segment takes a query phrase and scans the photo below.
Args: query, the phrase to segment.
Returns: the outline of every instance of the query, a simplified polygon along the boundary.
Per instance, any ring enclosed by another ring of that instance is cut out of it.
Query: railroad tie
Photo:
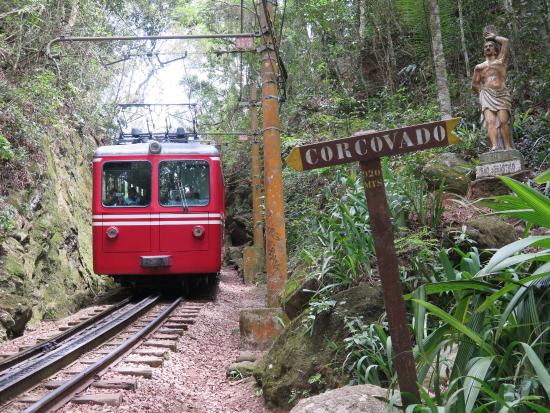
[[[29,393],[31,394],[26,394],[21,397],[17,398],[16,401],[20,403],[31,404],[36,402],[44,397],[48,393]]]
[[[164,359],[165,358],[161,358],[152,356],[142,356],[136,355],[134,356],[130,356],[124,359],[124,363],[139,364],[143,364],[147,365],[151,367],[160,367],[163,365]]]
[[[169,356],[169,352],[167,349],[157,348],[138,348],[134,350],[133,349],[133,354],[136,354],[144,356],[152,356],[161,357],[167,359]]]
[[[186,330],[187,329],[169,328],[161,328],[155,333],[160,334],[164,334],[169,336],[172,335],[183,335]]]
[[[177,347],[177,345],[176,341],[170,340],[148,340],[143,343],[147,346],[165,348],[169,349],[173,351],[176,351]]]
[[[157,333],[154,333],[153,338],[159,340],[177,340],[179,337],[179,335],[175,334],[171,334],[159,333],[155,332]]]
[[[152,378],[153,373],[152,369],[148,368],[138,367],[121,367],[114,369],[112,372],[123,375],[138,376],[149,379]]]
[[[79,404],[91,404],[98,405],[119,406],[122,401],[122,393],[97,393],[85,394],[77,396],[71,400],[72,403]]]
[[[169,319],[166,325],[188,325],[196,323],[194,318],[172,318],[170,319]]]
[[[135,390],[137,386],[136,380],[122,379],[111,379],[109,380],[98,380],[91,383],[92,387],[107,389]],[[50,380],[43,385],[44,389],[52,390],[57,388],[67,382],[63,380]]]
[[[7,352],[5,353],[0,353],[0,358],[8,358],[13,356],[17,354],[17,352]]]

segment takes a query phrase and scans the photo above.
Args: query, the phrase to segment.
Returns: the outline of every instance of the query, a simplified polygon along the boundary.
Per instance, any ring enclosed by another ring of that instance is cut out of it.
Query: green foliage
[[[503,176],[499,178],[515,193],[512,195],[507,195],[484,199],[481,203],[486,206],[495,210],[495,214],[502,214],[518,218],[524,220],[530,225],[535,225],[550,228],[550,199],[536,190],[520,182],[514,180],[508,177]],[[542,180],[547,179],[543,176]]]
[[[345,360],[344,367],[353,378],[356,383],[368,383],[380,386],[388,386],[394,378],[395,374],[395,370],[392,364],[392,345],[386,323],[376,323],[365,325],[361,318],[354,318],[346,321],[346,327],[349,333],[349,337],[344,340],[347,355]]]
[[[401,14],[408,30],[410,31],[411,42],[414,47],[415,54],[420,55],[420,59],[430,60],[431,52],[431,40],[429,14],[428,0],[396,0],[397,8]],[[441,23],[443,44],[445,49],[453,48],[458,42],[458,27],[455,15],[457,13],[455,1],[447,0],[439,0],[440,19]]]
[[[418,371],[418,381],[424,385],[421,389],[423,404],[410,407],[408,411],[461,413],[493,411],[504,412],[512,411],[519,412],[543,411],[550,401],[550,378],[547,367],[550,356],[550,309],[547,285],[550,281],[550,235],[528,237],[501,248],[484,264],[476,248],[464,253],[457,247],[439,252],[441,266],[435,279],[425,280],[411,293],[405,296],[411,305],[412,323],[416,343],[414,353]],[[391,348],[386,341],[388,336],[382,323],[364,325],[358,320],[352,320],[347,324],[351,336],[346,340],[347,360],[345,366],[357,382],[388,385],[396,382],[396,377],[391,365]],[[521,207],[538,213],[522,216],[532,224],[541,223],[550,216],[550,199],[542,197],[531,188],[505,178],[517,198],[526,204]],[[500,211],[513,216],[518,212],[516,207]],[[453,258],[457,255],[460,261],[453,265]],[[539,181],[547,180],[543,174]]]
[[[324,299],[322,298],[318,298],[311,302],[308,308],[308,312],[307,317],[303,318],[304,333],[312,335],[315,322],[319,315],[328,312],[334,308],[337,304],[335,300]],[[321,294],[327,290],[319,292]]]
[[[12,159],[14,157],[14,153],[12,149],[11,150],[11,145],[9,141],[1,134],[0,135],[0,160],[4,161],[8,161]]]
[[[15,228],[14,218],[17,212],[10,206],[4,206],[0,211],[0,241],[7,234]]]

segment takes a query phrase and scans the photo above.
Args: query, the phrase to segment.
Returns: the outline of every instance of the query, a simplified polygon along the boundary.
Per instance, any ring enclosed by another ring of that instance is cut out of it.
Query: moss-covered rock
[[[515,229],[512,225],[508,224],[501,219],[495,216],[478,216],[468,220],[465,224],[467,229],[466,234],[472,239],[477,242],[478,246],[483,249],[490,248],[499,248],[515,241],[516,237]]]
[[[286,314],[291,320],[295,318],[304,310],[312,296],[313,296],[319,287],[319,281],[315,278],[305,278],[301,279],[293,277],[289,279],[285,285],[281,299],[283,308]]]
[[[467,195],[469,185],[471,181],[470,176],[474,167],[454,153],[444,153],[438,155],[427,163],[422,170],[422,174],[428,183],[431,189],[438,189],[444,180],[445,191],[462,195]]]
[[[92,265],[91,204],[91,171],[89,164],[95,145],[93,139],[85,139],[66,126],[62,137],[45,134],[43,145],[44,166],[31,187],[14,191],[0,201],[12,210],[10,230],[0,234],[0,310],[3,315],[0,325],[0,336],[14,337],[22,334],[28,321],[35,322],[45,318],[52,319],[62,317],[77,309],[101,288],[102,280],[93,274]]]
[[[293,319],[300,315],[309,302],[310,299],[319,288],[319,281],[316,277],[312,277],[311,265],[302,260],[294,269],[285,284],[280,296],[282,307],[289,319]]]
[[[328,388],[338,387],[346,383],[347,379],[343,374],[341,368],[346,356],[341,346],[348,333],[345,324],[346,317],[363,316],[366,322],[372,321],[378,318],[384,310],[381,289],[365,284],[360,285],[339,293],[332,298],[336,303],[331,311],[317,315],[311,334],[305,332],[304,321],[308,314],[304,312],[301,316],[293,320],[285,330],[276,340],[270,350],[262,360],[255,371],[254,376],[262,388],[264,397],[268,405],[276,407],[287,407],[297,398],[317,393]]]

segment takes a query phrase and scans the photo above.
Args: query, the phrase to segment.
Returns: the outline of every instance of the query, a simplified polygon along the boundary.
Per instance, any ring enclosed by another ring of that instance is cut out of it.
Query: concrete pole
[[[267,285],[267,307],[280,307],[279,296],[288,277],[287,268],[285,222],[282,181],[282,173],[278,87],[278,63],[274,49],[273,42],[262,0],[259,5],[261,30],[263,35],[262,66],[262,104],[264,151],[264,178],[266,219],[266,263]],[[274,27],[274,19],[273,4],[271,0],[267,0],[267,16],[271,21],[271,27]]]
[[[256,260],[262,259],[259,257],[263,257],[264,245],[262,220],[261,201],[262,186],[261,179],[260,145],[256,134],[258,131],[258,113],[256,104],[257,98],[256,81],[250,81],[250,103],[251,129],[254,135],[251,147],[252,177],[253,203],[252,207],[253,211],[253,244],[256,251]]]

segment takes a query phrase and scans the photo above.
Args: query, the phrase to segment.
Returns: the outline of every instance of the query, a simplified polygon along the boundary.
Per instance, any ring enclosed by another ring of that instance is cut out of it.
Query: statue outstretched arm
[[[500,54],[499,52],[498,59],[500,59],[506,63],[508,62],[509,54],[509,39],[501,36],[495,36],[495,41],[499,43],[501,47]]]

